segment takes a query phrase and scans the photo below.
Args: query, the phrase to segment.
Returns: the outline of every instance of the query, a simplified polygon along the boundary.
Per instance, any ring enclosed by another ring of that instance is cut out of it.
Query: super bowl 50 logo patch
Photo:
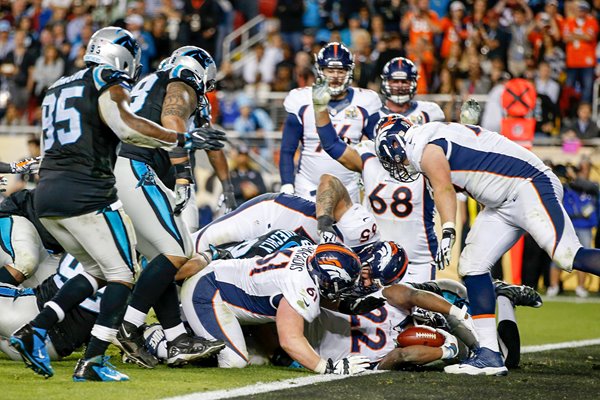
[[[410,115],[409,119],[412,124],[415,125],[421,125],[425,123],[424,118],[422,114],[416,114],[418,115],[412,114],[414,115]]]
[[[358,117],[358,111],[356,107],[354,106],[345,110],[345,116],[346,118],[355,119]]]

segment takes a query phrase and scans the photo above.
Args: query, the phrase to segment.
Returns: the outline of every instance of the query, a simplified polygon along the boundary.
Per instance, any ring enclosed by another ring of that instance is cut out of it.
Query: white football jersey
[[[329,173],[339,178],[351,193],[358,190],[358,174],[347,169],[331,157],[322,149],[315,123],[314,110],[312,104],[312,87],[293,89],[285,99],[284,106],[287,112],[293,114],[303,126],[303,134],[301,154],[296,178],[304,185],[309,184],[313,186],[312,190],[316,190],[320,176],[324,173]],[[367,126],[369,116],[379,111],[382,105],[381,101],[377,93],[369,89],[349,88],[347,97],[341,101],[335,108],[329,107],[329,113],[332,124],[340,136],[349,144],[356,144],[360,141]]]
[[[192,235],[198,252],[208,249],[209,244],[216,245],[243,241],[257,238],[275,229],[289,230],[309,238],[315,242],[319,242],[319,236],[317,232],[317,225],[315,203],[297,196],[280,193],[269,193],[257,197],[245,203],[232,212],[221,217]],[[344,243],[354,249],[380,240],[375,218],[365,207],[359,204],[354,204],[335,225]]]
[[[394,340],[399,332],[393,329],[410,315],[408,311],[387,305],[362,315],[351,316],[325,309],[321,309],[321,313],[318,318],[305,329],[305,335],[313,347],[322,358],[336,361],[349,356],[358,355],[368,357],[371,362],[378,362],[396,347]]]
[[[435,103],[427,101],[411,101],[411,106],[405,113],[401,114],[414,125],[421,125],[425,123],[436,121],[445,121],[445,116],[442,109]],[[386,116],[392,113],[385,105],[380,111],[380,117]]]
[[[430,193],[426,186],[426,180],[421,176],[414,182],[400,182],[395,179],[384,169],[376,155],[374,141],[368,140],[360,143],[355,148],[363,160],[363,169],[362,173],[365,189],[364,204],[375,217],[382,240],[392,240],[398,243],[406,250],[409,261],[413,264],[427,264],[432,262],[437,250],[437,240],[434,228],[434,217],[435,211],[434,202]]]
[[[411,164],[417,171],[422,172],[421,163],[423,152],[427,144],[432,143],[438,144],[444,151],[449,162],[452,182],[459,190],[463,190],[481,204],[490,207],[497,207],[514,198],[519,185],[540,175],[550,169],[539,158],[529,151],[499,134],[474,125],[463,125],[456,123],[448,123],[432,122],[421,126],[412,127],[406,134],[407,144],[406,150],[408,159]]]
[[[320,312],[320,300],[319,289],[309,272],[307,266],[307,261],[312,255],[316,246],[302,246],[291,249],[283,250],[263,258],[220,260],[211,263],[207,268],[206,272],[202,271],[203,276],[214,272],[215,284],[223,301],[227,303],[241,324],[252,324],[270,322],[274,321],[279,303],[284,297],[292,308],[296,311],[308,322],[313,321]]]
[[[84,267],[71,255],[66,252],[60,261],[56,273],[53,277],[54,282],[59,289],[70,279],[83,272],[84,272]],[[96,313],[100,313],[100,305],[102,293],[104,292],[104,287],[99,289],[95,295],[87,298],[79,304],[79,306],[91,312]]]

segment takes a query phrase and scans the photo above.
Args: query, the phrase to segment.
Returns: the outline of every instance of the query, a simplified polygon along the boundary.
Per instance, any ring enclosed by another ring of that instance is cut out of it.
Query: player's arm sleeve
[[[281,181],[282,185],[287,184],[293,184],[295,171],[294,160],[294,156],[303,135],[303,128],[296,115],[289,113],[288,114],[283,130],[280,155],[280,165],[279,163]]]
[[[124,142],[142,147],[155,148],[163,148],[167,150],[173,149],[177,144],[177,132],[166,129],[155,123],[144,118],[139,117],[132,112],[129,106],[129,92],[123,87],[119,85],[113,85],[107,90],[103,91],[98,100],[99,112],[102,119],[120,139]]]
[[[339,137],[332,124],[328,122],[328,124],[317,128],[317,133],[318,133],[322,148],[326,151],[327,154],[336,160],[345,167],[353,171],[360,172],[362,171],[362,161],[359,155],[354,148],[349,146]]]

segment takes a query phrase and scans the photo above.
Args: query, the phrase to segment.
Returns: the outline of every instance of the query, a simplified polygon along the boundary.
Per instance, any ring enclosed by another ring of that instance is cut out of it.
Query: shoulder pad
[[[132,79],[124,72],[120,71],[117,71],[106,65],[100,65],[92,68],[92,74],[95,87],[98,91],[102,91],[115,84],[119,84],[125,87],[126,89],[131,90]]]
[[[301,107],[305,105],[312,105],[312,88],[308,87],[303,88],[293,89],[286,97],[284,101],[284,107],[287,112],[297,115]]]
[[[204,95],[204,84],[201,79],[198,78],[197,75],[183,65],[179,65],[174,67],[168,71],[169,75],[169,82],[176,81],[180,81],[188,85],[195,91],[198,96]]]
[[[377,112],[381,109],[382,105],[381,99],[378,94],[374,91],[367,89],[362,89],[354,91],[356,97],[355,100],[358,105],[366,109],[369,115],[371,115]]]
[[[426,112],[429,116],[429,122],[438,121],[445,121],[446,119],[443,111],[437,103],[426,101],[420,102],[421,110]]]

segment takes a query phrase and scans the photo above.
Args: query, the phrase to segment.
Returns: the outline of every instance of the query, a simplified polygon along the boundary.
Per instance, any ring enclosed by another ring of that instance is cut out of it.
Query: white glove
[[[323,79],[318,79],[316,83],[312,87],[312,95],[313,105],[315,112],[326,111],[331,97],[329,90],[327,81]]]
[[[324,374],[351,375],[358,374],[363,372],[370,366],[370,362],[368,358],[363,356],[350,356],[337,361],[334,364],[333,360],[328,358],[327,367]]]
[[[453,305],[450,310],[449,314],[457,319],[459,323],[463,328],[468,330],[479,343],[478,333],[476,332],[473,320],[467,312],[467,307],[465,304],[461,309]]]
[[[295,190],[294,186],[295,185],[287,183],[289,184],[283,184],[280,189],[281,194],[282,193],[289,194],[294,194]]]
[[[456,237],[456,232],[454,228],[454,223],[448,222],[443,225],[442,230],[442,238],[440,241],[435,259],[435,262],[439,270],[443,270],[450,265],[451,257],[451,251],[455,241]]]
[[[15,162],[10,162],[11,173],[16,174],[36,173],[39,168],[39,162],[42,157],[36,157],[34,158],[26,158],[22,160]]]
[[[477,101],[473,99],[470,99],[464,103],[461,108],[460,121],[461,124],[466,124],[477,125],[479,122],[481,114],[481,107]]]
[[[444,360],[455,358],[458,354],[459,349],[458,348],[458,342],[455,336],[441,329],[436,329],[436,331],[445,337],[445,341],[441,348],[443,353],[441,359]]]
[[[175,191],[176,199],[175,201],[176,205],[174,211],[174,215],[180,215],[187,205],[191,197],[191,183],[184,184],[176,183],[175,186]]]
[[[8,182],[7,178],[6,177],[0,176],[0,192],[2,192],[6,191],[6,188],[3,186],[7,186]]]

